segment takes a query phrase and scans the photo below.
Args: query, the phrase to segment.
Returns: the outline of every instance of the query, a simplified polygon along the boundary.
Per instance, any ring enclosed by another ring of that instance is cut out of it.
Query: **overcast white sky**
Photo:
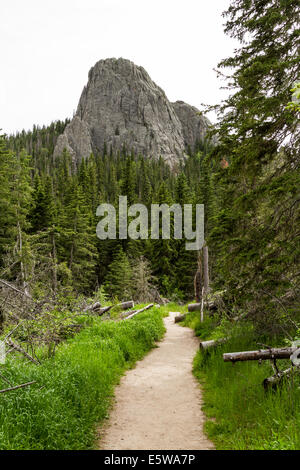
[[[98,60],[111,57],[121,57],[129,59],[145,68],[153,80],[164,90],[171,101],[182,100],[200,108],[202,102],[213,104],[220,101],[225,95],[220,89],[222,82],[218,80],[213,69],[221,59],[231,55],[236,44],[222,32],[224,19],[220,15],[228,6],[231,0],[39,0],[1,0],[1,15],[0,38],[1,51],[0,70],[0,128],[7,133],[31,128],[33,124],[43,125],[55,120],[71,117],[76,107],[83,87],[87,81],[88,71]]]

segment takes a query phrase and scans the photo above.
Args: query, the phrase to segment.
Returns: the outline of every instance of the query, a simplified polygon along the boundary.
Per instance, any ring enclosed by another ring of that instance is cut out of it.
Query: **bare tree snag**
[[[196,273],[194,277],[194,287],[195,299],[197,303],[199,303],[201,299],[202,285],[202,268],[201,251],[198,252],[197,265],[198,265]]]
[[[242,352],[227,353],[223,354],[223,358],[224,362],[236,362],[240,361],[261,360],[284,359],[290,359],[290,356],[299,348],[293,347],[287,347],[285,348],[272,348],[265,350],[246,351]]]
[[[204,287],[203,285],[202,290],[201,306],[201,323],[203,322],[204,318],[203,312],[204,304],[204,296],[205,290],[204,292]]]
[[[204,281],[203,285],[205,294],[207,294],[209,290],[209,260],[208,247],[205,242],[205,244],[203,247],[203,275]]]

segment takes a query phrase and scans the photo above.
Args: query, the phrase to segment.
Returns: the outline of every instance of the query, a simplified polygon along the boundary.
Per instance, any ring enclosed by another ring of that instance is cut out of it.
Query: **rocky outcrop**
[[[172,104],[174,109],[181,123],[185,146],[186,150],[189,151],[189,150],[194,151],[196,147],[199,143],[204,141],[208,129],[211,124],[209,120],[204,116],[200,115],[200,111],[196,108],[182,101],[178,101]]]
[[[196,141],[204,137],[207,129],[207,123],[205,119],[196,114],[198,110],[182,102],[170,103],[163,90],[154,83],[144,69],[125,59],[108,59],[99,61],[90,71],[87,84],[82,93],[75,116],[58,140],[54,152],[54,156],[59,156],[65,147],[75,162],[86,157],[92,152],[102,152],[105,146],[108,150],[112,148],[114,152],[124,149],[155,159],[161,156],[169,165],[173,167],[186,157],[186,150],[189,146],[193,150]]]
[[[70,124],[67,125],[65,130],[63,134],[58,137],[54,152],[55,157],[62,154],[63,150],[66,149],[70,154],[74,162],[82,157],[88,157],[92,152],[92,141],[88,126],[86,122],[82,120],[76,115],[73,119]]]

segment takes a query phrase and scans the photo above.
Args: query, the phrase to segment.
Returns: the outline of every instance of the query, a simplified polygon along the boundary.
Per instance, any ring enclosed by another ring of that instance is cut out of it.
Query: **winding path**
[[[191,329],[182,327],[174,323],[174,313],[170,312],[169,317],[165,318],[166,334],[163,341],[121,379],[120,385],[116,388],[115,401],[108,424],[104,429],[99,431],[100,437],[99,448],[105,450],[177,450],[214,449],[213,445],[206,437],[203,432],[204,415],[201,410],[201,391],[197,382],[192,373],[192,361],[199,346],[199,342]]]

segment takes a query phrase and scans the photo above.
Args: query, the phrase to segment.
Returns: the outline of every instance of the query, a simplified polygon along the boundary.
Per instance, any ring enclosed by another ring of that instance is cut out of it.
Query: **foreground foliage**
[[[11,392],[1,395],[0,408],[0,449],[58,449],[62,450],[71,449],[76,450],[92,448],[94,442],[96,425],[106,418],[115,386],[126,369],[130,367],[155,345],[155,342],[162,338],[164,331],[162,316],[158,309],[153,309],[148,313],[143,313],[131,320],[120,322],[93,320],[93,325],[60,346],[54,358],[46,360],[39,366],[26,364],[22,361],[13,360],[5,366],[5,375],[12,383],[24,383],[33,380],[37,383],[23,390]],[[0,379],[1,389],[3,384]]]
[[[266,392],[262,385],[263,380],[274,374],[269,361],[263,361],[261,365],[254,361],[233,364],[224,362],[222,355],[226,352],[260,349],[262,345],[257,339],[253,328],[250,324],[230,326],[226,321],[217,327],[214,319],[207,318],[201,325],[198,313],[188,314],[186,323],[195,329],[196,333],[203,339],[218,339],[226,334],[230,334],[230,341],[204,353],[199,351],[194,361],[194,373],[202,385],[204,402],[203,408],[208,419],[205,425],[205,429],[209,438],[215,443],[217,449],[234,450],[300,450],[300,432],[299,428],[300,412],[300,380],[297,376],[281,385],[277,390]],[[278,345],[275,339],[265,338],[260,340],[272,346]],[[279,368],[284,369],[290,366],[289,361],[278,361]]]

